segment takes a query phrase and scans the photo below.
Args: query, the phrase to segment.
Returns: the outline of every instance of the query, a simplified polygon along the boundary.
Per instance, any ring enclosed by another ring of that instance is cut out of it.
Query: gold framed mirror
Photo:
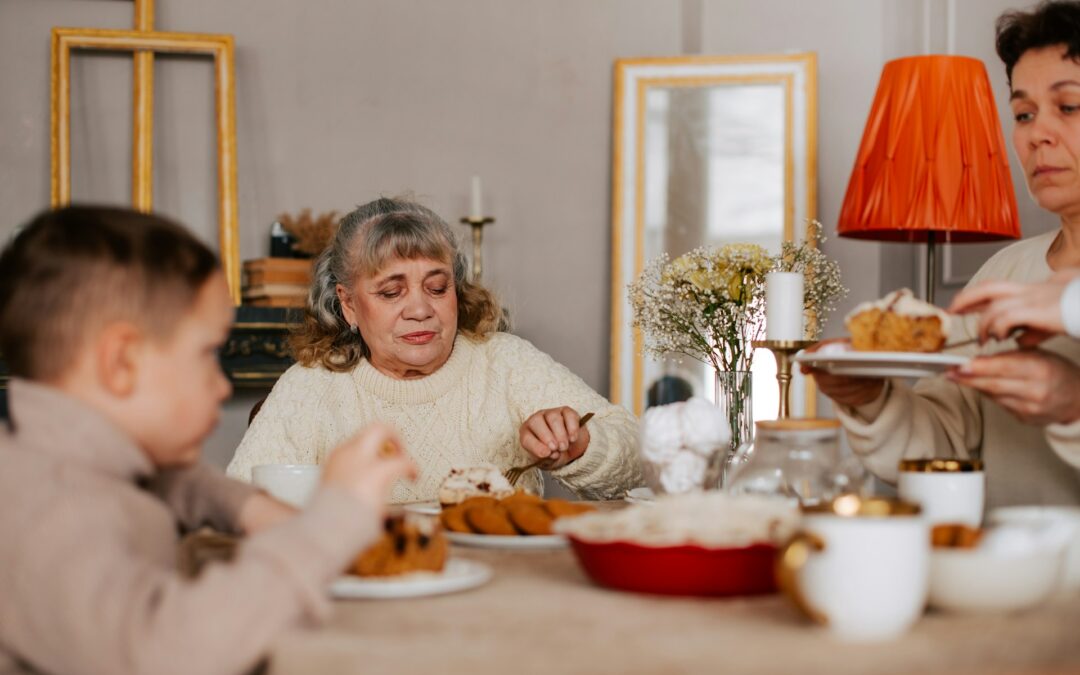
[[[666,251],[672,259],[699,246],[742,242],[759,244],[776,253],[783,241],[801,239],[807,219],[816,218],[816,54],[810,53],[753,56],[703,56],[621,59],[615,63],[612,219],[611,399],[640,416],[648,404],[666,402],[674,389],[713,399],[712,368],[689,358],[658,360],[643,355],[641,332],[633,328],[627,287],[641,272],[645,263]],[[753,419],[775,419],[779,398],[773,356],[760,350],[753,362]],[[791,411],[796,418],[815,414],[813,385],[797,374],[792,389]]]

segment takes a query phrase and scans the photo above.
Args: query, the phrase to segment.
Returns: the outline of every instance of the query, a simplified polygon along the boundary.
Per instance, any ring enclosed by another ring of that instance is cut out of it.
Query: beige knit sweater
[[[503,469],[528,463],[532,457],[520,446],[518,432],[523,421],[537,411],[566,405],[581,413],[596,412],[588,427],[592,439],[584,456],[553,473],[555,479],[586,498],[615,498],[641,482],[636,419],[622,407],[611,404],[568,370],[522,338],[499,332],[482,342],[458,335],[449,360],[435,373],[417,380],[398,380],[383,374],[364,360],[348,373],[335,373],[320,367],[293,366],[280,378],[245,435],[226,471],[230,476],[250,481],[252,466],[271,463],[321,464],[330,450],[365,424],[378,420],[395,426],[420,470],[416,482],[399,481],[393,488],[393,502],[433,500],[451,466],[488,461]],[[519,485],[540,491],[543,484],[538,470],[525,475]]]
[[[987,474],[987,507],[1020,504],[1080,504],[1080,421],[1069,424],[1042,426],[1025,424],[990,399],[972,389],[956,385],[941,377],[920,380],[914,387],[900,380],[890,380],[878,401],[856,408],[837,406],[837,413],[847,432],[850,445],[872,472],[887,481],[895,483],[899,459],[941,456],[980,457],[984,460]],[[1046,280],[1051,273],[1045,256],[1057,232],[1053,232],[1016,243],[995,254],[973,278],[971,283],[991,279],[1031,282]],[[1058,337],[1043,343],[1042,348],[1080,364],[1080,342],[1068,337]],[[955,322],[950,341],[964,340],[976,335],[977,318],[973,316]],[[1015,341],[969,347],[967,354],[989,354],[1016,349]],[[1080,397],[1080,390],[1062,394]]]
[[[22,671],[114,675],[156,673],[223,675],[248,671],[283,630],[325,618],[332,608],[324,588],[362,548],[379,536],[379,516],[338,488],[322,488],[302,515],[247,538],[233,563],[210,565],[196,580],[184,579],[177,569],[179,524],[191,530],[205,523],[226,531],[236,531],[241,507],[253,492],[251,486],[225,478],[218,470],[199,464],[187,469],[155,470],[146,455],[110,421],[76,399],[48,386],[15,379],[10,387],[12,430],[0,428],[0,672]]]

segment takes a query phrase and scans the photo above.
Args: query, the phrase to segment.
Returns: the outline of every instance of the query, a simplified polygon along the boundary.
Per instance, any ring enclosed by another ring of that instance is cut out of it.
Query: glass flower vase
[[[752,442],[754,428],[752,406],[752,373],[748,371],[716,371],[715,376],[715,404],[725,411],[731,433],[728,451],[722,460],[725,466],[729,460],[741,448]]]

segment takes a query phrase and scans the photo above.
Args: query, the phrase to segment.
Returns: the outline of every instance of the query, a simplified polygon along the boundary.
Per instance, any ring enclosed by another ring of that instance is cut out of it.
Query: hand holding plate
[[[812,376],[821,392],[835,402],[845,406],[854,407],[871,403],[880,396],[885,384],[884,378],[866,377],[857,377],[830,373],[822,369],[801,364],[800,369],[803,374]],[[832,345],[849,345],[848,340],[842,337],[821,341],[804,351],[808,353],[817,352]]]

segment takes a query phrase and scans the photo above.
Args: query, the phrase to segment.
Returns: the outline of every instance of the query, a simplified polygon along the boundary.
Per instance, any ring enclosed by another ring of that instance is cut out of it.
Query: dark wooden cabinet
[[[236,322],[220,355],[223,368],[235,388],[270,388],[281,374],[294,362],[289,355],[288,334],[290,327],[302,317],[302,310],[242,306],[238,308]]]

